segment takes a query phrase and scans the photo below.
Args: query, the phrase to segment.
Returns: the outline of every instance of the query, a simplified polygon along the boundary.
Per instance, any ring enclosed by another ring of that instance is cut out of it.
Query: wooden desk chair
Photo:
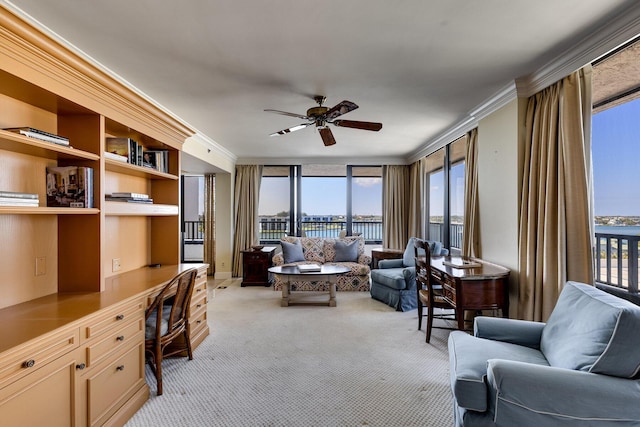
[[[416,276],[416,284],[418,307],[418,329],[421,330],[423,314],[423,308],[427,307],[427,319],[426,342],[429,344],[434,317],[449,320],[455,320],[455,314],[448,314],[446,313],[434,315],[434,308],[447,309],[455,309],[443,298],[442,291],[442,286],[435,283],[431,277],[431,252],[427,241],[419,239],[414,239],[414,245]]]
[[[177,275],[161,290],[152,303],[146,310],[145,315],[146,328],[145,333],[145,349],[146,359],[155,375],[157,382],[157,395],[162,395],[162,361],[164,357],[172,356],[186,351],[189,360],[192,360],[192,353],[190,335],[190,326],[188,322],[189,307],[197,273],[197,269],[189,269]]]

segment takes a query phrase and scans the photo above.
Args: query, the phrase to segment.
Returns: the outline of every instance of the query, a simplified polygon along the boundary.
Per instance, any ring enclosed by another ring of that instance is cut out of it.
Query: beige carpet
[[[164,394],[156,397],[154,377],[147,376],[152,392],[150,399],[128,423],[127,427],[148,426],[269,426],[452,426],[452,407],[448,376],[447,330],[434,328],[430,345],[424,342],[424,331],[417,331],[417,310],[402,314],[371,298],[369,293],[355,292],[337,293],[337,307],[301,306],[280,307],[280,293],[264,287],[240,287],[237,281],[226,281],[227,289],[216,289],[209,306],[209,323],[212,333],[194,353],[194,360],[171,359],[164,362]]]

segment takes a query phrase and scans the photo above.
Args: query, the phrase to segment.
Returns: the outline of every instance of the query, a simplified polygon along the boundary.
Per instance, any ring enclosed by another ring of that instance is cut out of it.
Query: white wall
[[[216,258],[215,279],[226,279],[232,277],[232,266],[233,228],[233,208],[234,200],[233,195],[234,175],[227,173],[216,173],[215,186],[215,204],[216,226]]]
[[[511,270],[510,283],[510,314],[514,315],[517,301],[518,249],[519,173],[518,168],[518,101],[514,100],[480,121],[478,127],[478,185],[479,191],[481,259],[499,264]]]

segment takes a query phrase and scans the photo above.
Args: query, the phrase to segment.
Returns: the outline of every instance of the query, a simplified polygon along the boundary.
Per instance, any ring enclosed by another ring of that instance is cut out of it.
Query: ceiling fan
[[[335,120],[339,117],[358,108],[358,105],[350,101],[345,100],[330,108],[323,106],[326,97],[318,95],[313,98],[319,105],[307,110],[306,115],[292,113],[270,109],[265,109],[264,111],[277,113],[302,119],[308,122],[270,134],[269,136],[275,136],[282,135],[305,128],[314,124],[318,130],[325,146],[330,146],[336,144],[334,137],[328,126],[330,124],[341,127],[346,127],[365,130],[378,131],[383,127],[381,123],[346,120]]]

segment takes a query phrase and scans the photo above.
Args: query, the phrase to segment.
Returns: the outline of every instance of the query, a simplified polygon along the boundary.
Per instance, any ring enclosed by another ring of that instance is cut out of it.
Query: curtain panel
[[[567,280],[593,283],[593,206],[590,154],[591,104],[591,66],[576,72],[529,98],[527,107],[519,234],[519,282],[518,317],[526,320],[546,321],[554,307],[562,287]]]
[[[204,179],[205,189],[204,200],[204,217],[203,221],[204,231],[204,239],[203,244],[204,248],[204,258],[203,262],[209,264],[207,271],[208,275],[215,275],[215,250],[216,246],[215,235],[216,232],[215,227],[215,174],[205,174]]]
[[[465,159],[464,210],[464,227],[462,245],[461,251],[463,256],[467,256],[480,258],[480,231],[479,208],[478,183],[478,151],[477,147],[478,135],[478,129],[475,128],[467,133],[467,142]]]
[[[398,249],[405,249],[408,239],[408,218],[409,178],[409,167],[405,165],[384,165],[382,173],[383,177],[383,246],[387,248]]]
[[[237,165],[236,170],[234,197],[235,201],[235,225],[232,276],[237,277],[242,276],[242,260],[241,251],[249,248],[259,242],[259,219],[258,215],[259,195],[262,171],[262,166],[258,165]]]

